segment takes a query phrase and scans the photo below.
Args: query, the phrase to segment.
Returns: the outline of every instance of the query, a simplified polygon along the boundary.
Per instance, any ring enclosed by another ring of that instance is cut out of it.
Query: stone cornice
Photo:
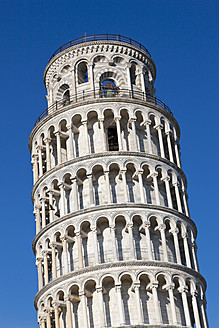
[[[106,99],[102,98],[97,98],[86,100],[82,100],[81,102],[77,103],[70,103],[70,105],[66,106],[63,107],[63,108],[51,113],[40,121],[33,129],[30,135],[28,143],[29,149],[31,152],[32,143],[32,139],[34,135],[40,128],[43,125],[52,118],[60,114],[68,111],[74,108],[90,104],[92,104],[97,103],[95,104],[104,103],[108,104],[111,103],[127,103],[136,104],[151,108],[156,110],[161,113],[169,119],[175,126],[177,131],[177,135],[178,135],[180,139],[180,129],[177,120],[167,111],[156,105],[152,103],[141,100],[136,99],[126,98],[127,99],[117,97],[116,99],[117,100],[108,98],[106,103]]]
[[[89,208],[79,210],[64,216],[47,225],[47,226],[40,230],[40,231],[34,238],[32,246],[34,254],[35,254],[35,247],[37,242],[40,237],[52,227],[53,227],[70,218],[72,218],[76,217],[80,215],[98,212],[102,210],[103,210],[112,209],[110,210],[119,209],[133,209],[131,208],[138,209],[146,209],[165,212],[169,214],[172,214],[184,220],[190,224],[194,230],[195,237],[196,239],[197,233],[197,229],[195,224],[192,219],[181,213],[176,210],[167,207],[148,204],[127,203],[119,204],[115,203],[117,204],[112,204],[100,205]]]
[[[113,156],[120,157],[131,157],[131,156],[135,157],[139,157],[157,160],[166,164],[175,169],[183,178],[185,182],[185,187],[187,187],[187,179],[185,174],[182,169],[177,166],[177,165],[173,163],[168,160],[156,155],[148,154],[141,152],[118,151],[113,152],[107,151],[108,152],[90,154],[85,156],[77,157],[73,159],[56,166],[47,172],[41,177],[38,180],[34,185],[31,194],[32,202],[33,200],[33,196],[36,189],[39,185],[46,178],[51,174],[71,164],[74,164],[92,159],[94,159]]]
[[[147,267],[162,268],[160,269],[166,268],[180,271],[188,274],[199,280],[202,284],[206,290],[207,285],[205,280],[203,276],[198,272],[194,270],[179,264],[169,263],[171,262],[151,261],[140,261],[142,260],[135,261],[123,261],[111,263],[106,263],[88,267],[74,271],[62,276],[55,279],[50,282],[39,291],[36,295],[34,301],[34,305],[37,311],[37,303],[40,297],[47,291],[52,287],[57,286],[60,282],[64,282],[70,278],[72,278],[88,273],[95,273],[96,271],[100,272],[100,270],[109,270],[106,272],[110,272],[109,268],[120,268],[140,267],[149,268]]]

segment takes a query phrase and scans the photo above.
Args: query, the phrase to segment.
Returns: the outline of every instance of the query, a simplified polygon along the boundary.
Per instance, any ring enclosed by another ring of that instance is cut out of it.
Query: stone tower
[[[155,96],[154,84],[156,76],[156,67],[147,49],[139,43],[119,35],[106,34],[84,37],[70,42],[59,48],[50,59],[44,74],[44,81],[47,92],[48,107],[38,119],[29,139],[29,146],[32,157],[34,184],[32,192],[36,222],[36,235],[33,242],[33,249],[36,256],[39,290],[35,298],[35,306],[38,312],[38,321],[41,328],[90,328],[113,327],[185,327],[208,328],[205,296],[206,282],[199,272],[196,250],[196,227],[189,214],[186,189],[187,185],[186,177],[181,167],[179,146],[180,130],[177,122],[169,108]]]

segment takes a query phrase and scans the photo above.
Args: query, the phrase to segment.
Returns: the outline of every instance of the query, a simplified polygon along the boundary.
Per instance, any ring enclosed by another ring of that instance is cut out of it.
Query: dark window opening
[[[117,132],[116,128],[108,128],[108,143],[109,151],[117,151],[119,150],[118,139]]]
[[[88,73],[87,64],[84,62],[83,62],[79,64],[78,67],[78,84],[82,84],[83,83],[88,82]]]

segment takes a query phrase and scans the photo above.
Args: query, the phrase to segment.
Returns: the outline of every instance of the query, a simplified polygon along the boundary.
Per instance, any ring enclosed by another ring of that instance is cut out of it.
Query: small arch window
[[[132,64],[130,70],[131,83],[134,85],[136,85],[136,64]]]
[[[82,84],[88,82],[88,70],[87,63],[85,62],[81,62],[80,64],[79,62],[78,69],[78,84]]]

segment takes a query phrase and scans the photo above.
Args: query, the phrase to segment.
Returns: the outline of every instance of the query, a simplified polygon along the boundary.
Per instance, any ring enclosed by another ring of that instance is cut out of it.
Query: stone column
[[[169,298],[170,300],[171,311],[172,315],[173,325],[177,325],[177,321],[176,308],[175,304],[173,291],[174,289],[174,284],[170,284],[168,287]]]
[[[41,224],[40,211],[40,207],[37,205],[35,205],[35,210],[34,212],[36,224],[36,234],[38,234],[41,229]]]
[[[133,151],[138,151],[137,135],[136,128],[136,118],[131,118],[130,120],[132,128],[133,145]]]
[[[204,327],[202,328],[209,328],[208,322],[205,309],[206,305],[206,303],[205,299],[201,299],[200,303],[201,307],[201,311]]]
[[[69,160],[75,157],[74,146],[73,140],[74,140],[73,136],[72,125],[68,125],[70,126],[67,126],[68,132],[69,138],[68,136],[67,143],[67,159]]]
[[[174,241],[174,244],[176,256],[176,261],[178,264],[182,264],[181,259],[180,251],[179,246],[178,236],[179,230],[180,229],[176,228],[172,230],[169,231],[172,233]]]
[[[190,294],[192,294],[192,303],[194,315],[195,320],[196,328],[202,328],[201,325],[199,314],[198,306],[197,301],[197,291],[194,291]]]
[[[110,225],[110,229],[112,238],[112,243],[113,253],[114,261],[118,261],[117,248],[116,238],[115,233],[115,225],[111,226]]]
[[[192,253],[193,259],[195,270],[199,272],[199,267],[197,259],[197,246],[195,240],[192,242]]]
[[[140,73],[141,80],[142,90],[143,94],[144,93],[146,99],[146,88],[144,75],[145,75],[146,68],[144,67],[143,67]]]
[[[115,117],[116,126],[117,130],[118,143],[119,147],[119,151],[122,151],[123,149],[121,135],[120,119],[120,117]]]
[[[83,268],[84,267],[83,260],[82,242],[81,234],[80,231],[77,231],[76,234],[77,243],[78,251],[78,265],[79,269]]]
[[[179,152],[178,147],[178,139],[176,139],[174,140],[174,144],[176,159],[177,165],[180,169],[181,168],[181,164]]]
[[[60,185],[59,183],[60,193],[60,217],[63,217],[65,214],[65,194],[64,185],[62,182]]]
[[[167,176],[161,179],[165,182],[165,184],[166,191],[167,197],[168,207],[173,208],[172,199],[170,189],[170,185],[169,180],[170,182],[170,178],[171,177]]]
[[[150,222],[148,221],[146,221],[144,225],[146,238],[147,248],[148,257],[149,261],[153,259],[152,256],[151,242],[150,235]]]
[[[56,245],[52,243],[50,245],[52,252],[52,278],[53,280],[57,278],[57,273],[56,258]]]
[[[66,298],[65,296],[66,307],[67,323],[67,327],[69,328],[73,328],[72,312],[72,305],[70,299],[70,298],[68,295]]]
[[[142,174],[143,176],[143,170],[139,170],[137,174],[138,174],[139,185],[140,193],[140,195],[141,201],[144,205],[146,201],[145,200],[145,194],[144,190],[143,181]]]
[[[109,204],[112,203],[112,198],[110,186],[109,173],[109,171],[104,171],[104,173],[106,185],[107,199]]]
[[[74,96],[74,101],[75,99],[75,97],[77,93],[76,83],[76,79],[75,74],[76,76],[75,72],[75,68],[71,70],[72,76],[72,92]]]
[[[102,141],[103,145],[103,150],[104,152],[107,151],[106,136],[104,128],[104,118],[100,118],[99,121],[100,128],[101,132]]]
[[[63,236],[60,238],[62,242],[63,252],[62,257],[63,255],[63,262],[64,270],[64,274],[67,274],[69,270],[68,269],[68,247],[67,236]]]
[[[131,258],[132,259],[134,260],[135,258],[135,252],[133,240],[133,225],[134,224],[130,223],[126,225],[128,226],[127,227],[129,235],[130,252]]]
[[[86,297],[84,292],[81,292],[79,296],[80,296],[82,305],[83,313],[83,328],[88,328],[89,326],[88,319],[87,310],[87,306]]]
[[[51,161],[50,146],[51,138],[48,138],[48,137],[44,139],[44,141],[46,145],[46,159],[47,167],[47,171],[51,169]]]
[[[159,227],[159,230],[161,235],[162,245],[164,260],[166,262],[168,262],[168,257],[167,250],[166,239],[165,232],[166,226],[165,224],[161,224]]]
[[[47,328],[51,328],[51,316],[50,318],[51,310],[49,309],[45,312],[47,313],[46,318],[46,324]]]
[[[89,200],[90,206],[94,206],[95,205],[94,198],[93,182],[92,181],[93,177],[92,172],[91,174],[87,174],[87,177],[89,181]]]
[[[155,172],[151,175],[153,179],[154,191],[155,191],[156,205],[160,205],[160,198],[159,194],[158,183],[157,178],[158,174],[159,173]]]
[[[105,314],[104,305],[103,307],[104,303],[103,296],[103,291],[102,287],[97,287],[96,290],[98,294],[99,302],[99,310],[100,320],[101,324],[100,327],[106,327]]]
[[[88,82],[90,82],[91,90],[94,91],[96,91],[93,89],[95,89],[94,85],[93,70],[93,63],[89,63],[88,67],[89,65],[89,77],[90,81]]]
[[[43,166],[42,155],[42,151],[43,147],[42,146],[38,146],[38,152],[39,166],[39,176],[41,177],[43,174]]]
[[[115,288],[116,286],[117,299],[118,305],[119,315],[120,321],[120,325],[122,326],[126,324],[125,321],[125,317],[123,304],[122,299],[121,289],[121,285],[116,285]]]
[[[39,177],[37,176],[39,175],[38,168],[38,156],[37,154],[33,154],[32,157],[33,173],[33,183],[35,184],[37,181]]]
[[[163,125],[159,124],[161,125],[157,125],[155,128],[157,129],[158,133],[159,145],[160,147],[161,157],[165,158],[165,154],[164,150],[163,139],[162,133]]]
[[[54,221],[54,209],[53,205],[54,207],[53,196],[53,192],[51,191],[49,191],[49,211],[50,223]]]
[[[61,164],[62,163],[61,148],[61,135],[60,131],[56,131],[58,132],[55,132],[57,144],[57,156],[58,164]]]
[[[138,315],[138,323],[140,326],[143,322],[143,316],[141,304],[140,299],[140,291],[139,293],[140,286],[140,282],[136,282],[138,283],[134,283],[134,288],[136,299],[136,304]]]
[[[90,147],[89,140],[88,131],[87,122],[86,120],[81,122],[83,126],[84,132],[84,143],[85,143],[84,145],[86,150],[86,154],[90,154]]]
[[[73,197],[74,201],[74,209],[76,212],[79,208],[78,195],[77,179],[76,177],[71,180],[72,182]]]
[[[186,293],[188,292],[188,288],[186,287],[179,289],[180,293],[181,291],[183,306],[185,316],[186,326],[191,327],[191,323],[190,314],[189,310],[187,297]]]
[[[144,124],[146,127],[147,136],[148,144],[149,153],[152,154],[152,147],[151,134],[150,130],[151,120],[146,120]]]
[[[158,324],[158,325],[162,323],[161,314],[159,305],[157,289],[158,287],[158,282],[153,282],[152,285],[152,292],[154,305],[154,309],[156,316],[156,324]]]
[[[43,275],[42,264],[43,258],[39,258],[39,256],[36,261],[36,265],[38,270],[38,288],[40,291],[43,287]]]
[[[45,285],[49,283],[49,279],[48,266],[48,261],[47,252],[45,251],[43,251],[43,255],[44,269],[44,279]]]
[[[45,323],[46,325],[45,320],[47,319],[41,319],[39,322],[40,328],[46,328],[46,326]]]
[[[57,303],[55,302],[53,306],[54,307],[55,321],[55,328],[60,328],[59,313],[59,307]]]
[[[185,253],[186,263],[189,268],[191,268],[191,263],[190,256],[189,252],[188,239],[187,240],[188,234],[186,233],[182,233],[183,242],[184,246]]]
[[[179,183],[177,182],[176,181],[173,185],[175,189],[176,198],[177,202],[177,205],[178,211],[182,213],[182,209],[180,196],[179,191]]]
[[[129,63],[126,64],[127,78],[127,82],[128,88],[131,92],[132,89],[131,80],[130,72],[131,64]]]
[[[186,190],[183,186],[182,189],[183,202],[186,216],[190,216],[189,210],[188,207],[186,194]]]
[[[166,132],[167,138],[168,151],[169,155],[170,161],[174,163],[172,148],[171,139],[171,135],[172,131],[168,131]]]
[[[126,175],[126,170],[121,170],[123,184],[124,192],[124,202],[127,202],[125,203],[129,202],[128,192],[127,188]]]
[[[45,198],[41,198],[41,203],[42,207],[41,211],[42,215],[42,227],[43,229],[46,225],[46,219],[45,204]]]
[[[99,255],[98,244],[97,235],[97,231],[96,227],[92,227],[91,231],[92,229],[93,239],[94,255],[95,260],[95,264],[98,264],[99,262]]]

